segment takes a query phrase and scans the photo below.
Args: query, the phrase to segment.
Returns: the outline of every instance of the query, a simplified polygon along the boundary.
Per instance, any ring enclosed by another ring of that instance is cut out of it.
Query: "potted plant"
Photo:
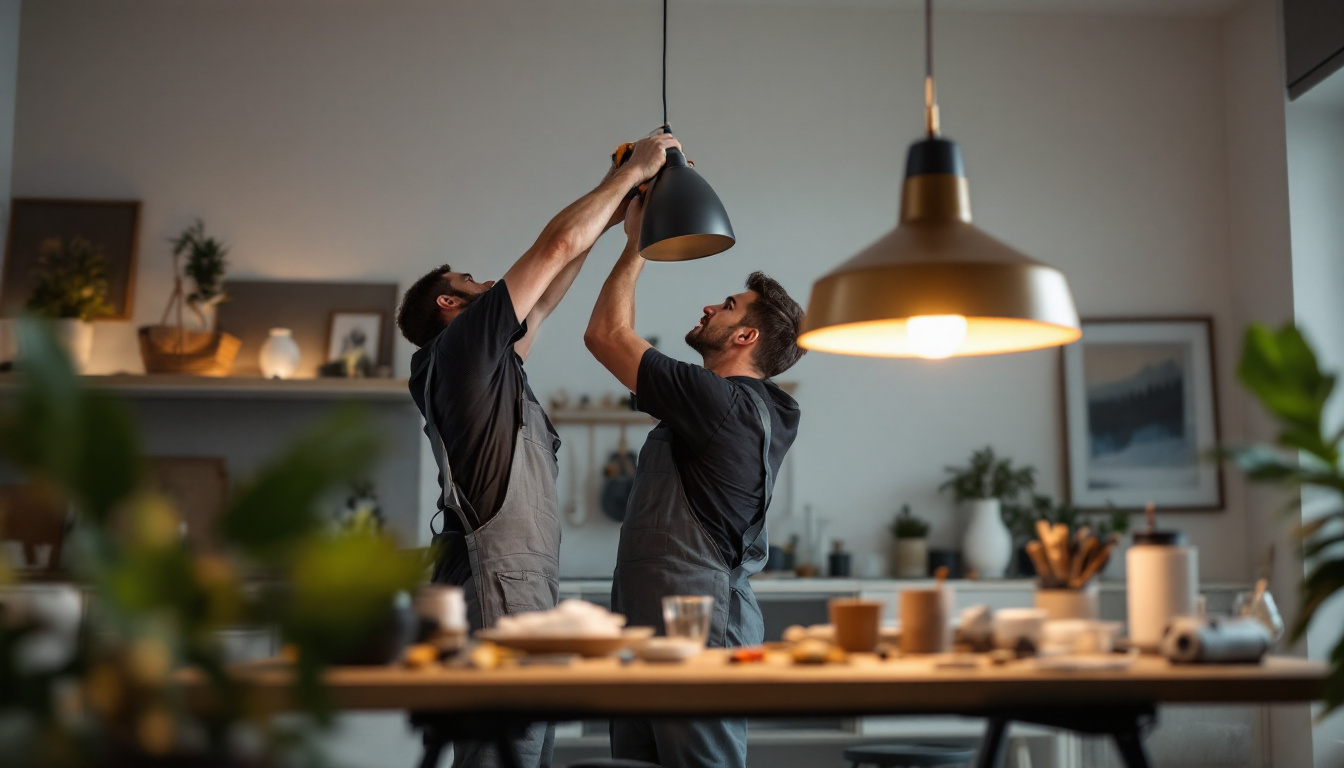
[[[1057,504],[1052,497],[1042,494],[1033,494],[1029,503],[1008,502],[1003,505],[1003,515],[1014,541],[1015,551],[1014,573],[1019,576],[1036,576],[1034,565],[1025,552],[1025,544],[1037,536],[1037,521],[1044,521],[1051,524],[1064,523],[1072,535],[1084,526],[1101,541],[1108,541],[1113,534],[1121,536],[1129,531],[1129,516],[1122,511],[1114,510],[1109,514],[1090,515],[1068,504]],[[1124,539],[1120,538],[1103,572],[1103,577],[1109,579],[1123,579],[1124,555],[1128,545]]]
[[[92,320],[113,313],[108,299],[107,260],[101,249],[83,237],[74,237],[67,243],[59,238],[51,238],[41,244],[37,266],[34,273],[35,285],[25,308],[34,314],[54,320],[57,338],[70,357],[77,372],[83,372],[87,367],[92,348],[93,332]]]
[[[1298,533],[1303,543],[1301,554],[1305,561],[1305,575],[1299,586],[1300,606],[1289,637],[1295,642],[1303,637],[1315,618],[1318,631],[1327,634],[1325,641],[1335,643],[1329,655],[1332,664],[1324,694],[1327,713],[1344,704],[1344,622],[1340,619],[1339,595],[1344,592],[1344,509],[1344,431],[1327,427],[1325,413],[1337,380],[1335,375],[1321,371],[1315,353],[1300,331],[1290,323],[1277,332],[1255,324],[1246,333],[1237,376],[1279,423],[1281,428],[1276,447],[1256,446],[1223,450],[1223,456],[1234,459],[1252,481],[1278,485],[1294,493],[1285,511],[1302,510],[1305,495],[1312,498],[1311,513],[1304,511]]]
[[[74,595],[74,607],[54,622],[49,611],[15,610],[0,600],[0,712],[6,765],[157,766],[299,765],[316,756],[317,739],[334,713],[323,683],[324,668],[360,652],[395,653],[396,630],[406,625],[405,593],[424,576],[425,562],[398,549],[389,537],[355,529],[334,535],[326,529],[325,507],[332,491],[373,468],[379,440],[369,421],[346,409],[315,428],[234,490],[216,526],[225,546],[219,553],[195,554],[181,544],[178,511],[148,483],[133,415],[124,402],[80,386],[60,351],[41,327],[20,321],[17,330],[27,351],[14,396],[0,404],[0,459],[29,481],[43,483],[67,500],[72,511],[70,585],[58,585]],[[239,625],[278,628],[294,667],[297,708],[313,717],[290,724],[270,723],[264,710],[251,706],[225,664],[229,657],[222,633]],[[211,707],[190,708],[180,671],[188,666],[204,680]],[[0,560],[0,585],[14,577]],[[45,638],[35,654],[32,639]]]
[[[951,491],[956,502],[970,506],[970,521],[964,536],[962,555],[968,569],[978,572],[981,576],[995,578],[1004,576],[1012,559],[1013,538],[1003,519],[1003,504],[1015,503],[1020,494],[1030,494],[1035,482],[1035,468],[1030,466],[1014,468],[1010,459],[998,459],[990,446],[973,452],[967,467],[945,467],[951,477],[938,487],[940,491]]]
[[[921,578],[928,574],[928,559],[927,536],[930,527],[928,522],[913,515],[908,504],[903,504],[899,513],[889,528],[896,540],[895,563],[895,575],[899,578]]]
[[[198,219],[178,236],[170,239],[173,257],[174,288],[159,324],[140,328],[139,336],[142,357],[147,373],[178,373],[214,376],[226,376],[241,345],[239,338],[214,330],[214,314],[218,304],[226,299],[221,282],[227,266],[227,247],[216,239],[206,236],[202,220]],[[196,329],[187,328],[183,311],[190,311],[196,320]],[[184,279],[190,279],[194,287],[189,294],[184,287]],[[169,320],[175,313],[175,323],[170,325]]]

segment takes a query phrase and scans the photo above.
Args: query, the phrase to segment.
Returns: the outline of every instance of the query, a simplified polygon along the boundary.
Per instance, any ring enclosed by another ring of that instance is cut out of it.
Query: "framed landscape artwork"
[[[51,199],[17,199],[12,200],[2,279],[0,283],[0,315],[14,316],[23,311],[33,288],[33,277],[43,242],[55,238],[67,242],[75,238],[86,239],[103,254],[107,265],[108,299],[113,309],[112,314],[100,319],[129,319],[132,309],[140,202],[136,201],[102,201]]]
[[[1081,340],[1062,349],[1068,492],[1071,505],[1084,509],[1140,509],[1152,501],[1159,509],[1218,510],[1224,508],[1221,467],[1206,456],[1218,443],[1216,386],[1214,380],[1212,318],[1083,320]]]

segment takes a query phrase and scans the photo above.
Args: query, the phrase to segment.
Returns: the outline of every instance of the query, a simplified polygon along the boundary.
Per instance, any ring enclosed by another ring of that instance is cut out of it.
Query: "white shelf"
[[[351,400],[412,403],[406,380],[373,378],[357,379],[324,378],[279,380],[248,377],[207,377],[160,374],[136,375],[120,374],[101,376],[84,376],[80,379],[87,387],[135,399],[332,400]],[[0,375],[0,394],[12,393],[18,388],[18,380],[15,374]]]

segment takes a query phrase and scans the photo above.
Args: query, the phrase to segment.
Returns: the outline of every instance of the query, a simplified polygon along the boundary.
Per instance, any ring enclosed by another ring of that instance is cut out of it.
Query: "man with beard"
[[[598,237],[623,217],[628,193],[658,172],[665,160],[665,148],[678,145],[672,136],[660,135],[637,142],[630,161],[609,171],[599,186],[554,216],[530,249],[497,281],[480,282],[445,265],[426,274],[406,291],[396,318],[400,331],[419,348],[412,358],[411,394],[425,418],[425,431],[434,450],[442,492],[435,517],[443,526],[433,531],[442,549],[432,580],[463,587],[471,629],[492,627],[501,615],[554,608],[557,602],[560,529],[555,485],[559,439],[529,387],[523,365],[542,322],[565,295]],[[513,745],[524,767],[550,766],[554,731],[550,724],[537,724]],[[494,743],[456,743],[454,766],[496,766],[503,761]],[[426,765],[435,765],[445,740],[433,727],[426,733]]]
[[[652,347],[634,332],[634,294],[643,261],[637,250],[643,204],[632,202],[626,216],[627,245],[600,293],[584,338],[590,352],[635,395],[637,408],[661,420],[642,447],[621,533],[612,590],[612,607],[636,625],[662,626],[661,598],[672,595],[711,595],[715,602],[707,643],[712,647],[748,646],[763,643],[764,626],[748,577],[762,569],[767,553],[765,518],[776,474],[795,437],[800,416],[797,402],[768,379],[788,369],[805,353],[796,343],[804,312],[776,281],[757,271],[748,277],[745,291],[703,308],[703,318],[686,336],[687,343],[702,356],[702,366],[673,360]],[[667,768],[746,768],[746,719],[652,720],[614,720],[611,727],[613,758],[649,761]]]

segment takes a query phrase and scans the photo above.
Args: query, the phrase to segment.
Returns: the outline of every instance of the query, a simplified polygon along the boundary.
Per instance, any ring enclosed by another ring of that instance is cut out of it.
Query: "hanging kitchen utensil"
[[[563,511],[564,519],[571,525],[577,527],[582,525],[586,522],[588,509],[586,505],[582,505],[578,503],[580,480],[576,452],[571,442],[567,447],[568,484],[567,497]]]
[[[604,468],[605,481],[601,497],[602,512],[615,522],[624,522],[626,511],[626,506],[633,487],[637,456],[628,448],[625,426],[622,425],[617,449],[610,457]]]

